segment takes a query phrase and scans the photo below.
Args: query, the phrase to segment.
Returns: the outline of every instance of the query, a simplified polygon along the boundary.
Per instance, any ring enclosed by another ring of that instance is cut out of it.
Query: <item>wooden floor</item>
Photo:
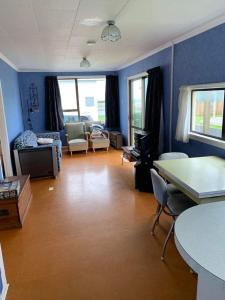
[[[156,237],[151,237],[150,230],[156,205],[152,195],[134,190],[133,167],[129,164],[121,165],[120,152],[111,149],[108,153],[103,150],[87,154],[64,155],[62,166],[62,170],[56,180],[50,179],[32,181],[33,200],[23,228],[0,232],[0,236],[9,288],[7,300],[159,300],[194,300],[196,292],[196,277],[192,275],[175,248],[174,242],[170,241],[165,264],[160,259],[160,253],[164,239],[170,224],[170,219],[164,217],[156,231]],[[49,191],[48,187],[54,187],[54,191]]]

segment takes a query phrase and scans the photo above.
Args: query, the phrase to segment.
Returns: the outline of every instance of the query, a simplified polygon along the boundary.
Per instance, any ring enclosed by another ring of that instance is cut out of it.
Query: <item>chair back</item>
[[[165,207],[167,204],[168,197],[167,190],[167,185],[163,178],[157,173],[155,169],[151,169],[151,175],[152,183],[153,187],[154,195],[159,204],[163,207]]]
[[[181,152],[167,152],[169,153],[164,153],[159,156],[159,160],[169,160],[176,159],[186,158],[190,157],[186,154]]]
[[[78,123],[67,123],[65,124],[65,128],[67,135],[68,141],[75,139],[84,139],[85,137],[84,127],[84,123],[80,122],[76,122]]]

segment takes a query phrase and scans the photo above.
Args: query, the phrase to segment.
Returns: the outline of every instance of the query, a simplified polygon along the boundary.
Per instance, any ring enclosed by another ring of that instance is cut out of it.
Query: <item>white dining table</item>
[[[210,202],[225,201],[225,159],[214,156],[204,156],[206,157],[185,158],[169,160],[162,160],[154,161],[154,165],[162,176],[174,185],[189,197],[198,204]]]
[[[195,206],[185,211],[177,218],[174,229],[176,246],[180,254],[186,262],[198,275],[197,296],[197,300],[225,300],[225,202],[217,202],[215,203],[209,203]]]

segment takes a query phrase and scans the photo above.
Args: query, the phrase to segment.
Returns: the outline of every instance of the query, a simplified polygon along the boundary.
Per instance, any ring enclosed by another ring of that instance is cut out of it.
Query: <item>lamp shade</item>
[[[102,33],[101,38],[104,41],[108,41],[108,40],[113,42],[117,41],[122,38],[121,37],[120,29],[116,26],[114,21],[107,21],[108,25],[104,28]]]
[[[87,68],[91,66],[90,62],[85,58],[87,57],[83,57],[82,61],[80,63],[80,67],[85,68]]]

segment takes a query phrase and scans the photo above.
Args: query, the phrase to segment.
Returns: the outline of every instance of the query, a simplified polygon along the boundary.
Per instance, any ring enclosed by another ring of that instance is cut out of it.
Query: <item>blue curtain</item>
[[[119,89],[118,76],[111,75],[107,75],[109,76],[106,76],[106,92],[105,96],[106,106],[106,127],[110,129],[117,129],[117,131],[120,127],[119,107]]]

